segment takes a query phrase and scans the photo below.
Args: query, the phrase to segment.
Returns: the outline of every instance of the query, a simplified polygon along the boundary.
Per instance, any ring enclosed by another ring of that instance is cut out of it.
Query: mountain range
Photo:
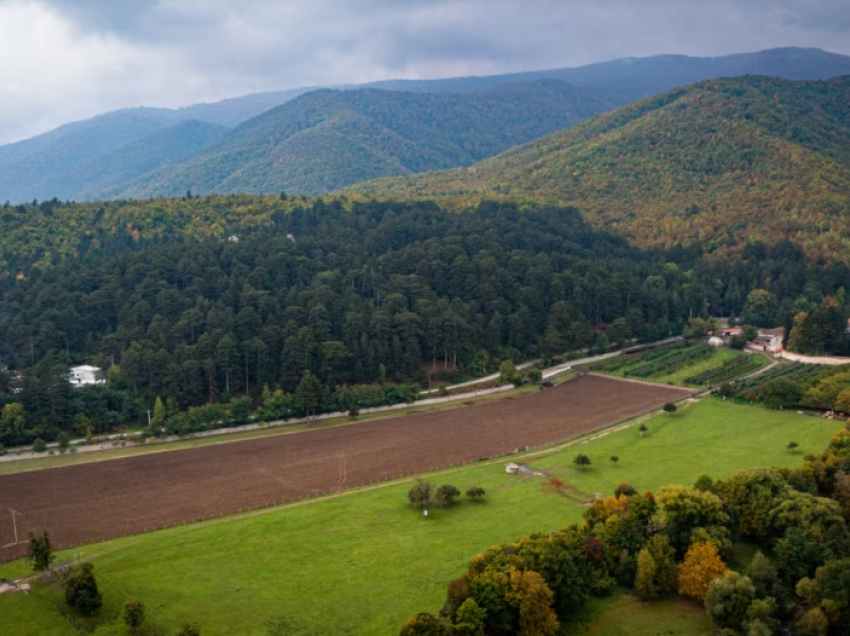
[[[427,198],[466,206],[486,198],[575,205],[590,222],[615,229],[639,245],[660,247],[687,246],[719,253],[739,251],[754,243],[774,244],[789,239],[814,256],[845,259],[850,250],[847,220],[850,215],[850,76],[823,81],[791,81],[759,75],[706,81],[655,96],[514,149],[471,167],[375,181],[351,188],[359,194],[397,198]]]
[[[0,200],[16,202],[38,199],[96,199],[219,192],[267,192],[322,193],[364,180],[471,164],[510,148],[651,95],[708,78],[747,74],[762,74],[791,79],[822,79],[850,73],[850,57],[809,49],[787,48],[713,58],[666,56],[620,60],[581,67],[492,76],[413,81],[396,80],[334,90],[303,89],[253,95],[175,110],[152,108],[125,109],[67,125],[28,140],[0,147]]]

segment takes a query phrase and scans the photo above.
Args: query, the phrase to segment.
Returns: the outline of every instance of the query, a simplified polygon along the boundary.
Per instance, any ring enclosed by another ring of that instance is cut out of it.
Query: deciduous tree
[[[685,559],[678,569],[679,593],[694,598],[701,600],[706,596],[710,582],[724,574],[728,569],[719,556],[717,546],[709,542],[699,542],[692,545],[688,550]]]

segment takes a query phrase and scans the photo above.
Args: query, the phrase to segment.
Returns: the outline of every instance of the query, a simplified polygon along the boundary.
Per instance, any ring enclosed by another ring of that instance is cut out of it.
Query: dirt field
[[[0,476],[0,562],[25,554],[24,544],[14,544],[12,513],[14,509],[19,541],[29,532],[47,528],[56,547],[68,547],[302,498],[502,454],[521,448],[561,441],[683,396],[684,390],[658,385],[650,386],[598,376],[585,376],[541,393],[445,411],[393,418],[347,426],[47,470]]]

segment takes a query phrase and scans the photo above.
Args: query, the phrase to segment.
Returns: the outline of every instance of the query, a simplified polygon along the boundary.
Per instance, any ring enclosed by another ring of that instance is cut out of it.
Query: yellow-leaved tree
[[[701,600],[705,597],[710,581],[723,575],[728,569],[718,554],[717,546],[710,542],[697,542],[690,546],[683,562],[678,569],[679,593],[697,599]]]

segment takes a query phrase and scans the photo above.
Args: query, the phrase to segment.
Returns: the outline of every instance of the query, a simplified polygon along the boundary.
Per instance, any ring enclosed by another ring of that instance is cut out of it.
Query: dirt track
[[[682,396],[684,390],[659,385],[649,386],[598,376],[586,376],[538,394],[495,401],[457,409],[397,417],[347,426],[40,471],[0,476],[0,562],[25,554],[25,545],[14,545],[11,509],[15,510],[19,538],[25,538],[27,532],[48,528],[55,546],[65,547],[289,501],[319,493],[335,491],[398,476],[435,469],[506,453],[518,448],[551,443],[592,430]]]

